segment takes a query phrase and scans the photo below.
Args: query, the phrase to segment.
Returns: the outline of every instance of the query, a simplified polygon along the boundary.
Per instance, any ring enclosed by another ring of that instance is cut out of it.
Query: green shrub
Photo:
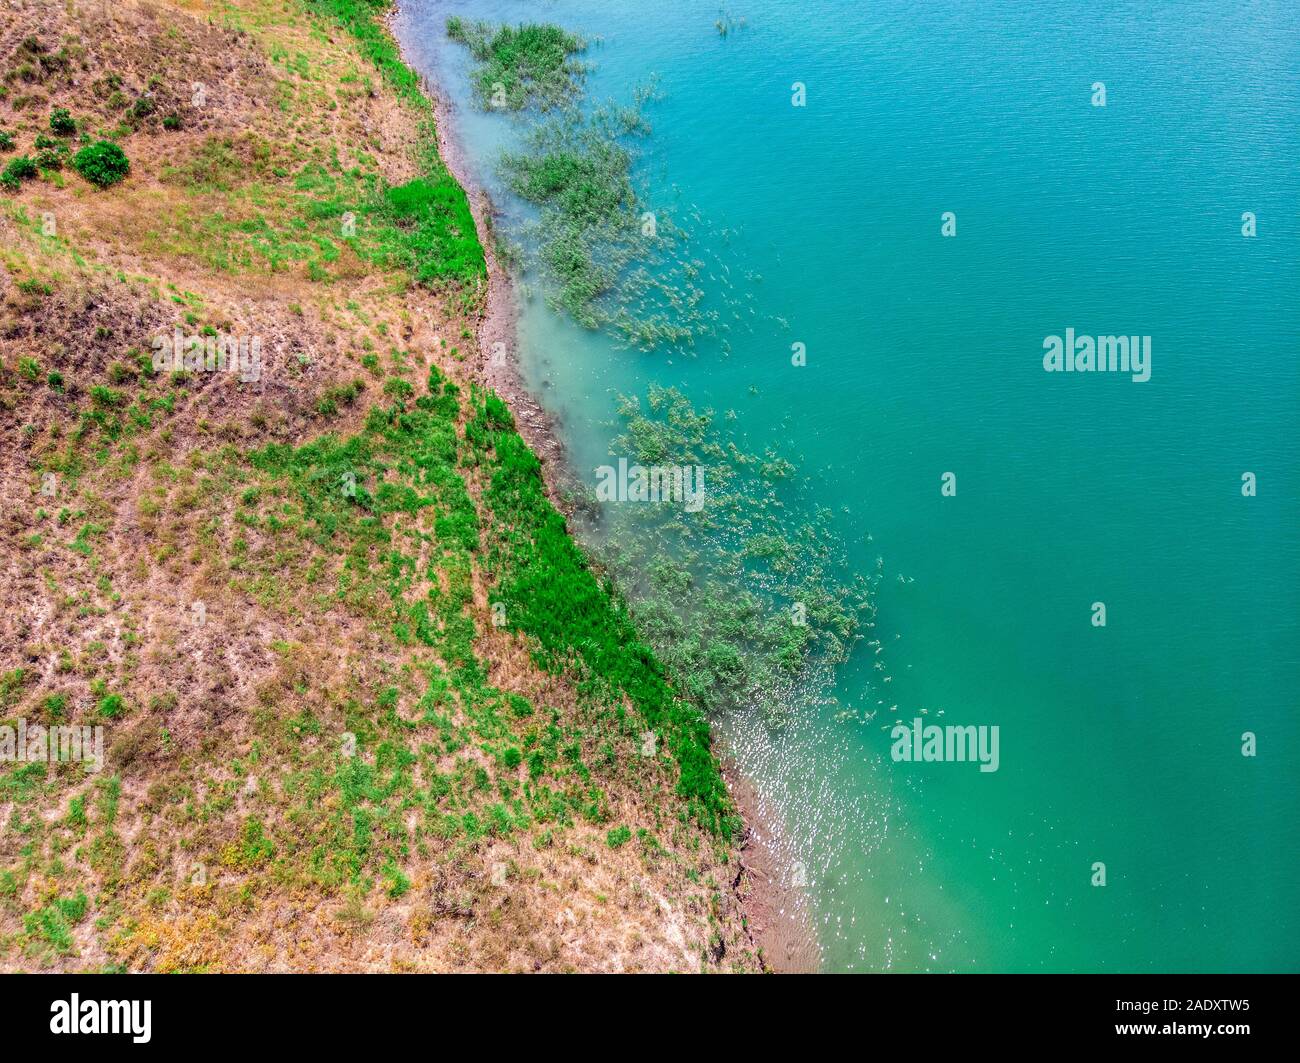
[[[532,658],[545,669],[558,673],[577,668],[584,689],[632,702],[647,727],[662,736],[679,769],[676,789],[699,824],[723,837],[732,837],[739,823],[712,749],[708,720],[696,706],[676,695],[658,658],[638,634],[626,605],[610,583],[598,579],[569,533],[564,519],[547,498],[538,460],[515,431],[508,407],[492,393],[479,393],[475,415],[465,426],[465,441],[488,462],[488,478],[482,497],[493,515],[488,570],[497,583],[491,600],[506,605],[507,628],[524,632],[538,641]],[[606,839],[615,848],[632,838],[627,828],[614,828]]]
[[[102,698],[97,706],[100,715],[107,718],[115,718],[122,715],[126,709],[125,701],[121,695],[113,694]]]
[[[123,83],[121,75],[111,72],[96,80],[92,85],[92,89],[97,97],[102,100],[107,98],[114,92],[120,89]]]
[[[91,398],[97,406],[112,407],[121,403],[123,397],[120,393],[102,385],[95,385],[90,390]]]
[[[13,135],[9,132],[0,130],[0,151],[8,151],[13,150],[15,143]]]
[[[11,160],[0,174],[0,186],[11,191],[17,191],[22,181],[37,176],[38,172],[38,166],[29,156],[21,155]]]
[[[77,130],[76,122],[67,108],[57,108],[52,111],[49,121],[49,125],[52,132],[59,136],[72,136],[76,134]]]
[[[180,130],[184,125],[180,116],[175,114],[171,114],[164,117],[162,121],[163,128],[170,131]]]
[[[106,188],[124,179],[130,171],[129,161],[120,147],[108,141],[98,141],[79,150],[73,160],[74,167],[85,179],[99,187]]]
[[[610,849],[616,849],[627,843],[631,838],[631,831],[629,827],[625,826],[621,826],[610,830],[607,834],[607,843]]]
[[[408,399],[414,392],[413,386],[408,382],[399,378],[393,377],[385,382],[383,390],[385,396],[401,401]]]
[[[397,900],[411,890],[412,884],[409,878],[390,860],[384,869],[384,873],[389,879],[388,896]]]

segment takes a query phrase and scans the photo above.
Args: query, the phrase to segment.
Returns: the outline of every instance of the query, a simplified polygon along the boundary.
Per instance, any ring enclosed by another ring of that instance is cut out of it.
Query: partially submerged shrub
[[[472,74],[476,94],[483,105],[492,109],[519,110],[533,104],[545,109],[560,105],[576,97],[587,66],[570,57],[585,50],[586,44],[582,38],[549,24],[494,25],[487,22],[470,22],[452,15],[447,22],[448,37],[467,47],[479,64]]]

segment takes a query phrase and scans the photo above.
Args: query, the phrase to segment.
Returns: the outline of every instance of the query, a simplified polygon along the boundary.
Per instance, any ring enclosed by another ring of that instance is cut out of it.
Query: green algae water
[[[621,433],[618,396],[673,386],[758,452],[774,447],[798,464],[798,506],[821,510],[849,569],[873,580],[875,626],[780,726],[737,710],[716,721],[721,742],[755,784],[766,814],[782,823],[785,874],[806,886],[826,971],[1215,971],[1300,969],[1300,547],[1297,530],[1300,309],[1300,8],[1266,0],[1234,14],[1215,2],[1129,6],[976,2],[854,4],[750,0],[742,5],[406,0],[395,27],[412,61],[455,101],[455,138],[499,207],[505,233],[525,232],[538,213],[505,186],[499,156],[524,142],[529,118],[483,111],[471,83],[472,58],[446,35],[446,18],[551,22],[587,40],[584,100],[626,102],[653,83],[633,169],[642,206],[689,232],[708,329],[645,352],[549,307],[539,278],[527,277],[517,345],[528,385],[555,415],[575,469],[590,482]],[[898,760],[893,725],[997,727],[997,764]],[[1044,344],[1071,334],[1071,353],[1088,337],[1150,338],[1146,370],[1046,372]]]

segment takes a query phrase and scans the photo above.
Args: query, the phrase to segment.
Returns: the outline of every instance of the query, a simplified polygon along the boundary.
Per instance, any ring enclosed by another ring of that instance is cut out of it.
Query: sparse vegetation
[[[0,967],[82,970],[91,959],[111,970],[204,971],[297,967],[383,969],[755,968],[733,896],[723,887],[737,873],[728,842],[736,823],[699,710],[676,696],[621,604],[574,545],[502,400],[475,384],[485,264],[467,198],[435,153],[431,109],[380,22],[381,0],[288,0],[232,0],[215,26],[176,0],[118,11],[103,36],[61,54],[43,43],[68,39],[62,7],[30,5],[17,15],[33,36],[13,56],[35,96],[15,128],[49,125],[32,145],[37,211],[18,201],[2,261],[13,286],[0,314],[7,345],[0,380],[13,482],[31,485],[16,510],[0,648],[0,721],[103,730],[103,771],[58,762],[0,763]],[[154,367],[155,341],[176,331],[205,340],[257,334],[268,342],[261,387],[227,373]],[[527,596],[545,571],[573,600],[551,618]],[[221,85],[220,104],[201,112],[168,86]],[[53,169],[55,159],[113,195],[97,195]],[[657,897],[669,904],[685,945],[668,933]],[[663,738],[655,757],[640,753],[647,727]],[[297,912],[292,936],[276,928],[282,911]],[[79,143],[54,120],[61,110],[74,120]],[[233,57],[241,78],[222,80]]]
[[[503,179],[515,194],[538,208],[538,218],[519,234],[518,245],[505,248],[505,257],[538,272],[548,303],[586,328],[606,330],[628,345],[647,350],[664,345],[689,348],[697,337],[716,334],[720,315],[741,322],[740,297],[717,292],[714,305],[699,281],[710,258],[717,258],[667,215],[646,208],[631,178],[639,142],[651,131],[643,113],[656,94],[653,81],[638,90],[629,106],[606,103],[582,106],[580,78],[567,78],[564,93],[575,104],[538,118],[527,128],[521,149],[505,153],[500,164]],[[529,32],[484,24],[467,25],[453,18],[448,33],[468,46],[479,64],[473,75],[482,100],[483,85],[504,86],[502,64],[514,63],[533,46],[520,41],[557,41],[566,37],[557,27],[527,27]],[[516,78],[521,93],[533,82]],[[502,55],[498,55],[493,42],[501,41]]]

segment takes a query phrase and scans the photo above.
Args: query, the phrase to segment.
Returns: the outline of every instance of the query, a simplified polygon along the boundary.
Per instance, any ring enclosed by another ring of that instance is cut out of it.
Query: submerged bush
[[[580,105],[586,66],[571,57],[586,47],[583,40],[554,25],[498,26],[451,17],[447,24],[448,37],[465,45],[478,64],[470,74],[477,97],[490,109],[518,111],[531,105],[554,112],[528,129],[520,148],[502,156],[501,173],[511,191],[539,210],[534,218],[517,229],[502,256],[537,272],[548,303],[587,329],[606,329],[627,345],[646,350],[669,344],[679,348],[692,346],[699,337],[718,334],[720,321],[729,329],[748,327],[755,308],[739,305],[754,294],[728,290],[731,281],[720,280],[712,298],[700,278],[725,278],[729,270],[710,246],[690,245],[691,236],[666,213],[647,210],[633,178],[637,140],[649,133],[643,107],[657,96],[653,81],[637,89],[630,105],[601,104],[589,109]],[[710,242],[713,247],[723,246],[726,237]]]
[[[521,248],[526,265],[538,271],[549,303],[586,328],[604,328],[634,346],[647,350],[662,344],[691,346],[699,336],[715,334],[719,315],[729,297],[722,296],[722,305],[709,306],[699,280],[705,269],[724,270],[715,251],[688,244],[688,235],[666,214],[647,211],[631,177],[637,155],[636,140],[648,132],[641,108],[654,95],[652,86],[638,91],[632,107],[597,106],[588,115],[573,107],[535,125],[524,138],[522,149],[502,155],[501,172],[511,191],[540,210],[536,218],[521,228]],[[742,315],[733,311],[732,320],[743,323]]]
[[[108,187],[123,180],[129,172],[130,166],[129,161],[120,147],[108,141],[99,141],[81,149],[73,159],[74,168],[87,180],[101,188]]]
[[[448,38],[466,46],[479,64],[472,76],[476,94],[483,106],[508,110],[519,110],[531,104],[547,108],[569,101],[578,94],[580,82],[586,72],[585,65],[569,57],[586,49],[586,41],[551,24],[522,24],[517,27],[503,25],[496,27],[487,22],[468,22],[454,16],[447,21]]]
[[[707,713],[754,712],[777,727],[815,707],[834,675],[874,624],[873,592],[880,576],[866,577],[856,570],[824,509],[805,519],[798,501],[807,489],[794,466],[775,451],[749,452],[735,431],[708,410],[698,410],[678,390],[651,387],[644,404],[636,397],[622,397],[618,411],[625,431],[611,443],[610,456],[627,456],[639,465],[708,471],[707,502],[693,515],[674,504],[627,506],[602,518],[600,536],[589,535],[590,525],[579,529],[603,570],[628,591],[629,607],[639,631],[677,686]]]

